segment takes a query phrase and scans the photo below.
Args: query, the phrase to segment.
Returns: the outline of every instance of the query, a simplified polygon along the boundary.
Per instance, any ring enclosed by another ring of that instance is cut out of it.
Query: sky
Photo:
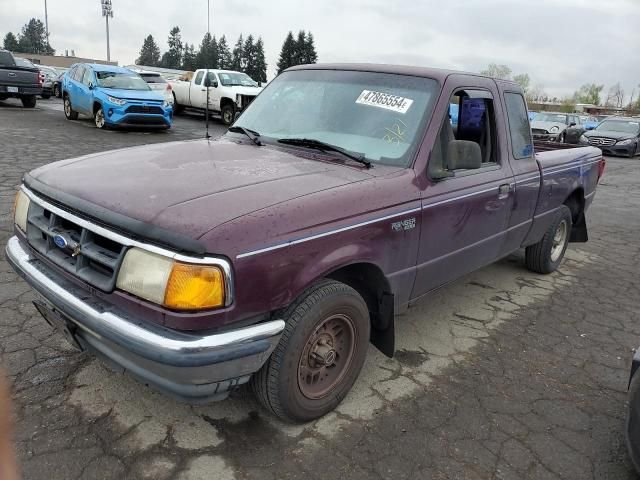
[[[492,63],[507,64],[514,73],[529,73],[533,85],[540,85],[551,96],[571,95],[582,83],[592,82],[606,85],[605,90],[620,81],[628,97],[634,89],[637,99],[640,82],[640,0],[404,0],[211,0],[211,30],[217,37],[224,33],[232,46],[240,33],[263,37],[267,57],[269,78],[275,76],[277,59],[287,31],[309,30],[314,34],[319,62],[374,62],[438,67],[476,72]],[[163,52],[167,47],[166,40],[172,25],[180,26],[184,41],[198,45],[207,29],[207,0],[113,0],[114,18],[110,21],[111,57],[122,65],[134,63],[146,34],[152,34]],[[47,0],[51,44],[59,53],[74,50],[77,56],[106,59],[105,21],[101,16],[100,0]],[[44,0],[0,0],[0,37],[11,31],[17,33],[30,17],[44,18]]]

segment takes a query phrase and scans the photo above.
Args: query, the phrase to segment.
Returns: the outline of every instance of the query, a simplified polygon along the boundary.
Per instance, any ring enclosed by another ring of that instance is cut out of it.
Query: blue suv
[[[71,120],[77,119],[79,113],[92,117],[97,128],[102,128],[121,125],[143,125],[170,128],[172,123],[173,109],[171,104],[166,101],[161,93],[151,90],[147,83],[137,73],[122,67],[94,64],[75,64],[67,71],[62,81],[62,92],[65,116]]]

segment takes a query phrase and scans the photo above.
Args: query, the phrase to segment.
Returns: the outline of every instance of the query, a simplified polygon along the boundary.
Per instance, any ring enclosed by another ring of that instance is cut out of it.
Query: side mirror
[[[480,146],[475,142],[463,140],[454,140],[449,142],[447,154],[447,166],[448,170],[467,169],[477,169],[481,168],[482,162],[482,154]]]
[[[214,81],[212,86],[215,88],[219,87],[218,86],[218,82],[216,81]]]
[[[576,123],[575,122],[571,122],[569,125],[569,127],[577,126],[576,125]]]

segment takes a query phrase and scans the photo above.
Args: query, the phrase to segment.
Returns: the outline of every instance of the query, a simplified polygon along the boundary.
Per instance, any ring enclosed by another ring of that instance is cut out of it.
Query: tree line
[[[149,35],[145,38],[136,62],[139,65],[143,65],[174,69],[193,70],[200,68],[223,69],[242,71],[257,81],[266,83],[267,79],[266,73],[267,69],[263,41],[261,37],[256,38],[251,34],[245,37],[241,34],[232,49],[229,45],[225,35],[217,39],[215,35],[205,34],[197,50],[193,44],[183,43],[180,28],[176,26],[171,29],[167,40],[168,50],[162,54],[153,36]],[[278,63],[278,73],[287,68],[294,65],[318,62],[312,33],[301,30],[295,40],[290,30],[284,42]]]
[[[45,27],[42,21],[32,17],[22,28],[21,32],[16,35],[12,32],[8,32],[5,36],[3,42],[4,49],[14,52],[28,53],[48,55],[52,55],[56,52],[49,43],[46,33]]]
[[[532,86],[529,75],[525,73],[513,75],[511,68],[506,65],[491,63],[486,69],[481,71],[480,74],[496,78],[514,81],[522,87],[528,102],[543,103],[548,102],[561,104],[573,107],[578,103],[590,104],[598,106],[604,106],[619,109],[640,109],[640,83],[638,87],[638,93],[633,89],[629,98],[619,82],[609,88],[604,96],[605,84],[585,83],[571,95],[563,97],[551,96],[546,93],[543,86],[539,84]]]

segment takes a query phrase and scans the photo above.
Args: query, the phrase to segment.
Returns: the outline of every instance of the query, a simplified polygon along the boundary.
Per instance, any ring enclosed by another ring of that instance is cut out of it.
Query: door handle
[[[498,197],[500,199],[504,199],[508,197],[510,192],[511,192],[512,188],[511,184],[503,184],[499,186],[499,190]]]

